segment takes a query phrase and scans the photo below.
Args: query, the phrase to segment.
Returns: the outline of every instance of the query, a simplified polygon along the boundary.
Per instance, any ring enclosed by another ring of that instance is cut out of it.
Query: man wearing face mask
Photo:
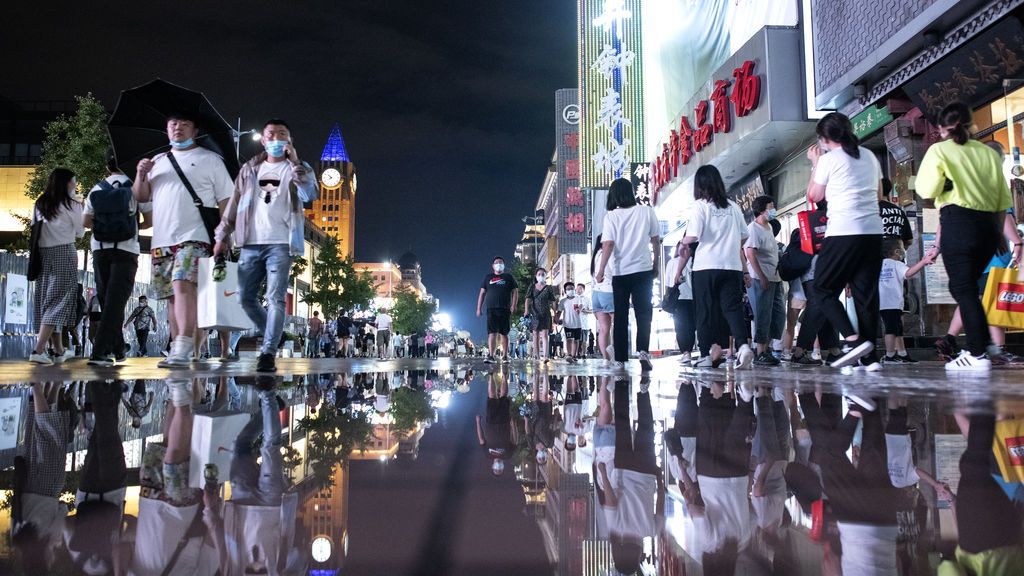
[[[235,190],[228,203],[216,232],[215,254],[221,254],[230,249],[231,237],[241,249],[239,265],[239,295],[246,314],[264,332],[256,369],[260,372],[272,372],[276,370],[274,357],[282,334],[285,316],[285,300],[292,257],[303,255],[303,206],[317,199],[319,190],[312,167],[297,156],[287,122],[272,118],[265,123],[262,133],[263,151],[243,166],[235,183]],[[259,303],[258,290],[266,279],[266,309]]]
[[[511,313],[515,308],[518,297],[518,289],[515,277],[505,271],[505,263],[502,257],[496,256],[492,261],[492,273],[487,274],[484,278],[479,292],[476,313],[479,318],[485,308],[487,312],[488,349],[488,356],[485,362],[492,363],[496,361],[496,343],[501,349],[500,360],[506,363],[508,359],[508,335],[510,331]]]
[[[171,150],[152,159],[144,158],[138,162],[136,179],[132,187],[135,200],[139,203],[152,202],[153,225],[152,252],[152,291],[158,299],[169,299],[168,314],[172,338],[169,355],[157,365],[172,368],[187,368],[193,351],[197,320],[197,291],[199,259],[209,256],[213,240],[192,197],[197,198],[205,208],[217,208],[222,212],[233,189],[229,174],[220,155],[194,143],[200,132],[195,117],[188,113],[173,113],[167,119],[166,127]]]
[[[770,222],[775,216],[775,207],[772,198],[768,196],[761,196],[754,199],[751,206],[755,218],[748,226],[748,237],[744,245],[751,283],[747,290],[748,298],[754,313],[754,342],[757,348],[757,355],[754,360],[754,365],[767,366],[777,366],[781,362],[772,355],[770,347],[772,339],[780,339],[785,325],[785,316],[773,313],[777,299],[781,305],[785,302],[777,296],[782,289],[781,279],[778,273],[778,247]]]

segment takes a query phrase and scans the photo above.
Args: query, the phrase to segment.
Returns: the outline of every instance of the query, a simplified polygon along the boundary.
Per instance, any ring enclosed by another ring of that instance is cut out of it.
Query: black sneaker
[[[774,356],[771,352],[763,352],[754,359],[753,364],[760,366],[776,366],[780,365],[780,360]]]
[[[789,361],[790,363],[795,364],[801,366],[821,366],[823,361],[815,359],[809,353],[805,353],[798,356],[792,356]]]
[[[274,354],[264,353],[259,355],[256,368],[256,372],[272,372],[276,371],[275,359]]]
[[[109,355],[105,356],[91,356],[87,363],[87,364],[91,366],[102,367],[112,367],[115,365],[115,361],[113,357]]]
[[[918,360],[909,355],[909,352],[908,354],[901,356],[897,353],[897,357],[902,359],[901,361],[908,364],[913,364],[918,363]]]
[[[489,355],[485,358],[484,363],[487,364],[491,364],[495,363],[495,359],[493,355]]]
[[[889,355],[884,356],[883,362],[886,364],[908,364],[913,362],[908,360],[909,356],[901,356],[897,354],[889,357]]]
[[[825,359],[824,363],[830,365],[834,362],[841,358],[842,358],[842,354],[834,354],[830,352]]]

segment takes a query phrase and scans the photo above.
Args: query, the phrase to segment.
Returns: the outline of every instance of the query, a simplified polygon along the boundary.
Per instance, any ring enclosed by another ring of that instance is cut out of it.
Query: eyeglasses
[[[266,190],[266,187],[273,187],[274,189],[278,188],[280,184],[280,180],[276,179],[259,179],[259,185],[262,189],[261,198],[263,199],[264,203],[269,204],[271,201],[271,195],[270,191]]]

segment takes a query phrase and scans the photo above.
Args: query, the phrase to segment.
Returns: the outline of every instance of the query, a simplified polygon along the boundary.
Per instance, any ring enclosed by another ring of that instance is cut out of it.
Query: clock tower
[[[319,227],[328,235],[337,239],[341,256],[354,257],[355,215],[355,197],[357,186],[357,181],[355,168],[348,155],[339,125],[335,122],[316,168],[320,187],[320,197],[306,213],[306,217]]]

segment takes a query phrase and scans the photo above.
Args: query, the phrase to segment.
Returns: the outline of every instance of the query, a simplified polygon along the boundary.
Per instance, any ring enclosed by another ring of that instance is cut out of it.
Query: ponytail
[[[852,124],[848,117],[840,113],[834,112],[828,114],[819,121],[816,128],[816,132],[819,137],[840,144],[845,153],[855,159],[860,159],[859,140],[854,132]]]
[[[948,105],[941,111],[937,117],[938,125],[944,129],[949,133],[949,137],[958,145],[965,145],[970,138],[970,127],[973,121],[970,109],[964,104],[960,102],[955,102]]]

